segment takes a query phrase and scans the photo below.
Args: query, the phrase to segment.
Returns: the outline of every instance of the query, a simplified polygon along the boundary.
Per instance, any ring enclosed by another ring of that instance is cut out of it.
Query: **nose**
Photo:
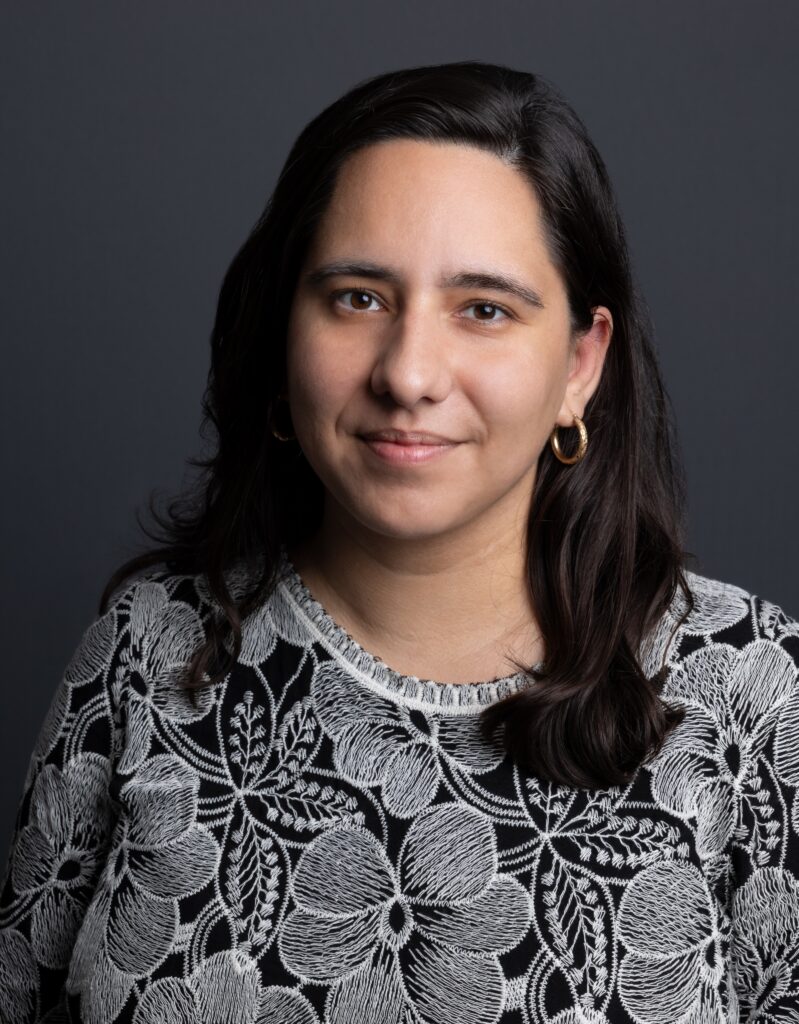
[[[390,395],[398,405],[411,409],[423,398],[436,402],[442,401],[452,389],[452,377],[444,328],[434,311],[417,306],[413,308],[406,306],[382,332],[370,380],[372,389],[377,396]]]

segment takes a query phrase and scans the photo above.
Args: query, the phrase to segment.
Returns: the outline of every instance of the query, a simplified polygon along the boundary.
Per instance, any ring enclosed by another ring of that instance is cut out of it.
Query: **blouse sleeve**
[[[119,729],[114,699],[115,677],[119,676],[119,658],[127,633],[120,610],[136,583],[116,595],[105,614],[97,617],[84,632],[53,695],[30,758],[0,893],[0,1021],[21,1024],[67,1020],[65,984],[69,959],[86,910],[102,870],[116,820],[111,784],[112,766],[117,755]]]
[[[750,665],[754,670],[747,680],[747,700],[739,706],[741,726],[750,746],[740,751],[748,770],[740,772],[738,827],[734,836],[731,905],[732,924],[731,943],[732,978],[739,1007],[738,1020],[759,1024],[799,1020],[799,683],[799,624],[767,601],[759,604],[761,625],[765,625],[765,633],[755,640]]]

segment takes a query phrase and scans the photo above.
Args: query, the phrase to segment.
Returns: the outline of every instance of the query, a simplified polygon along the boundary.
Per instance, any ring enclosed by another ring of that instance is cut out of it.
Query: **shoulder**
[[[688,594],[678,583],[668,607],[646,639],[643,648],[643,660],[648,675],[652,675],[660,664],[666,662],[672,664],[691,650],[716,642],[739,648],[758,640],[768,640],[799,653],[799,621],[777,604],[733,582],[719,579],[684,568],[683,573]]]
[[[171,644],[166,635],[197,638],[200,634],[195,627],[196,611],[186,602],[179,604],[174,600],[179,592],[185,592],[185,578],[176,576],[164,569],[152,569],[143,574],[123,580],[110,595],[103,610],[96,613],[73,644],[71,653],[49,699],[49,704],[34,745],[25,782],[27,788],[47,761],[59,764],[79,755],[112,758],[122,744],[119,726],[120,703],[126,698],[133,672],[142,662],[152,666]],[[161,634],[161,644],[154,649],[152,637]],[[171,654],[164,661],[171,662]]]
[[[114,756],[117,771],[126,776],[136,771],[149,755],[160,724],[187,724],[204,716],[212,707],[213,697],[207,686],[196,689],[184,686],[185,672],[196,653],[206,640],[208,606],[203,593],[201,577],[158,568],[150,570],[125,583],[113,593],[106,615],[111,618],[115,644],[108,675],[108,688],[115,727]]]
[[[690,605],[681,588],[678,588],[669,613],[672,619],[680,621],[680,631],[682,635],[705,638],[706,642],[717,641],[740,647],[757,640],[768,640],[795,648],[799,642],[799,621],[776,603],[736,583],[719,579],[686,569],[685,576],[692,599]]]
[[[158,567],[127,581],[115,590],[109,602],[108,614],[113,614],[119,622],[129,630],[131,641],[136,643],[164,632],[183,633],[187,628],[190,633],[197,633],[196,629],[208,603],[208,595],[201,576],[175,573],[167,569]]]
[[[83,632],[65,669],[63,682],[70,691],[82,690],[87,694],[105,692],[114,707],[123,698],[133,676],[133,685],[140,685],[140,678],[148,678],[154,683],[170,674],[177,665],[188,658],[205,637],[204,615],[205,605],[198,577],[178,574],[160,566],[123,580],[111,593],[102,612],[98,613]]]
[[[114,618],[117,632],[121,630],[127,635],[127,645],[141,654],[146,648],[150,662],[175,666],[184,663],[207,637],[210,623],[214,622],[226,632],[225,610],[204,572],[178,574],[160,565],[122,585],[112,595],[108,611]],[[259,590],[263,580],[263,568],[257,560],[246,562],[240,558],[224,569],[223,578],[230,598],[237,603]],[[272,585],[262,603],[241,620],[242,654],[245,658],[250,646],[264,646],[264,629],[280,602],[277,587]],[[225,638],[225,646],[230,650],[230,639]],[[274,583],[281,578],[279,571]]]
[[[69,689],[99,690],[113,677],[119,678],[119,664],[129,662],[133,651],[141,652],[152,646],[153,637],[166,635],[199,638],[202,632],[197,629],[202,602],[197,593],[194,578],[176,575],[165,569],[157,568],[122,581],[111,593],[102,611],[97,613],[80,635],[65,669],[62,682]]]
[[[116,676],[119,681],[125,669],[150,680],[154,684],[172,675],[174,670],[185,664],[206,638],[208,616],[216,611],[202,575],[180,574],[159,566],[124,582],[111,595],[105,615],[94,624],[95,629],[104,619],[108,622],[105,632],[116,636],[118,660]]]
[[[777,604],[739,585],[690,571],[685,575],[695,606],[688,611],[686,598],[677,597],[667,619],[671,627],[681,617],[666,658],[668,670],[660,693],[666,703],[683,708],[685,713],[651,764],[653,794],[662,805],[681,814],[697,814],[702,821],[700,851],[714,852],[730,838],[730,831],[745,805],[757,816],[772,798],[767,792],[784,808],[789,797],[785,788],[799,785],[799,622]],[[752,823],[746,815],[741,827]]]
[[[755,743],[762,749],[767,736],[789,723],[795,738],[799,733],[799,621],[774,602],[739,585],[689,571],[686,578],[694,603],[692,609],[679,590],[668,617],[674,625],[680,620],[668,658],[670,673],[662,692],[664,699],[675,698],[697,711],[688,718],[695,721],[699,711],[725,735],[735,736],[739,744]]]

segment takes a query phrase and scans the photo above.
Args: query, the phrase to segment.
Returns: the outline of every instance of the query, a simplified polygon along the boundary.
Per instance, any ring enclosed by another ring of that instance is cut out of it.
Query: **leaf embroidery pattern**
[[[552,866],[541,875],[544,915],[553,949],[559,964],[577,991],[581,991],[600,1001],[607,993],[608,977],[607,914],[601,892],[587,875],[576,873],[570,865],[555,854],[552,858]]]
[[[544,782],[533,776],[524,778],[524,784],[530,803],[541,812],[544,820],[544,829],[549,831],[555,828],[574,796],[574,791],[567,787]]]
[[[270,773],[280,785],[285,785],[291,777],[297,775],[307,762],[319,729],[318,723],[313,714],[310,698],[307,697],[293,705],[281,721],[275,744],[277,767]]]
[[[278,899],[281,874],[280,860],[273,838],[267,834],[260,835],[248,815],[243,814],[239,825],[232,831],[230,853],[225,875],[225,893],[232,915],[239,949],[251,955],[265,944],[273,923],[275,905]]]
[[[603,818],[597,815],[593,819],[593,830],[580,833],[561,833],[577,843],[579,859],[584,862],[594,861],[599,865],[611,865],[615,868],[630,867],[640,867],[667,856],[688,858],[689,852],[688,844],[681,840],[678,828],[661,819],[656,821],[650,818],[640,818],[630,815],[613,815]]]
[[[261,721],[264,713],[263,706],[255,705],[252,691],[245,691],[243,700],[235,705],[233,714],[230,719],[230,726],[233,731],[229,738],[230,745],[233,750],[229,760],[240,767],[245,787],[251,784],[262,774],[266,747],[263,741],[266,731]]]
[[[758,758],[754,763],[742,789],[744,807],[748,807],[753,820],[751,831],[745,828],[744,836],[749,836],[749,853],[757,867],[764,867],[778,863],[783,831],[782,822],[786,815],[786,808],[781,808],[782,814],[778,815],[773,805],[774,795],[774,781],[767,775],[762,759]]]
[[[329,783],[322,784],[316,779],[297,777],[286,788],[269,791],[267,804],[263,794],[259,794],[264,802],[264,813],[269,822],[278,822],[285,827],[289,827],[299,832],[312,832],[346,820],[362,825],[364,818],[363,812],[358,809],[358,801],[354,796]]]

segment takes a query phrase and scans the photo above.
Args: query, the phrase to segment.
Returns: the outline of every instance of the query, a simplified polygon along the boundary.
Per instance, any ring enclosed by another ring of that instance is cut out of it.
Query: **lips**
[[[432,445],[457,444],[455,440],[439,434],[427,431],[417,431],[409,432],[392,429],[384,429],[359,435],[366,441],[383,441],[405,446]]]
[[[412,467],[436,461],[459,447],[459,443],[442,441],[420,443],[409,440],[407,436],[400,441],[369,438],[362,438],[364,444],[382,463],[396,468],[403,467]]]

